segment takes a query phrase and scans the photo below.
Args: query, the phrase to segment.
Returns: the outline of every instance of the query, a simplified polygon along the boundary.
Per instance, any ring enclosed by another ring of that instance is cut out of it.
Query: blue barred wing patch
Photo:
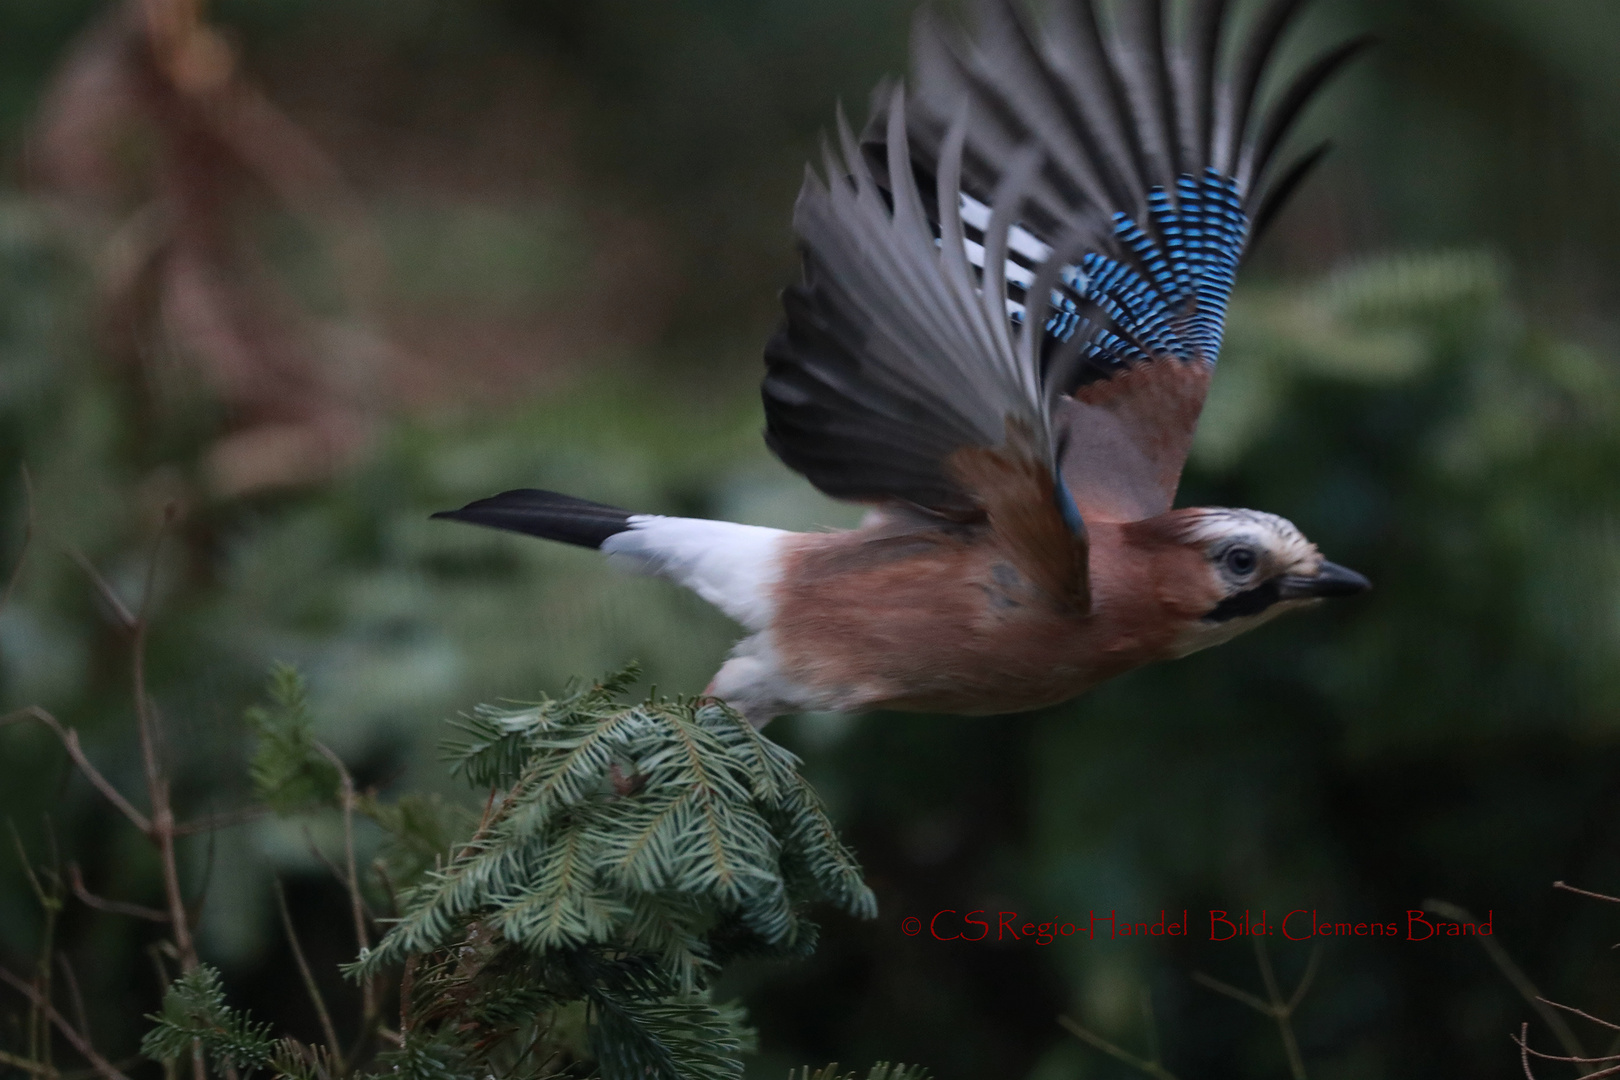
[[[1250,227],[1233,180],[1209,168],[1200,179],[1185,174],[1177,181],[1174,198],[1162,187],[1149,192],[1147,222],[1140,222],[1123,213],[1115,213],[1113,239],[1124,252],[1124,258],[1093,251],[1062,271],[1063,290],[1053,292],[1045,327],[1048,344],[1068,341],[1088,324],[1090,338],[1081,353],[1094,371],[1106,371],[1165,355],[1214,363],[1221,347],[1226,309]],[[1034,267],[1051,254],[1049,246],[1025,230],[1015,228],[1007,265],[1008,313],[1015,323],[1024,320],[1024,292],[1034,281]],[[964,222],[972,226],[988,218],[988,208],[964,195]],[[969,240],[969,257],[982,269],[983,249]],[[1101,312],[1101,321],[1084,312]]]

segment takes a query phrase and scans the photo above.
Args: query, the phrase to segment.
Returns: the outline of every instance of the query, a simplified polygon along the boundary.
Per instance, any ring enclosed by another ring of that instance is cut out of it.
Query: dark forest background
[[[444,719],[481,701],[532,697],[635,657],[664,692],[699,692],[735,634],[724,618],[669,585],[614,576],[589,553],[428,521],[428,513],[513,486],[548,487],[634,508],[804,528],[854,521],[769,456],[760,441],[759,354],[796,265],[788,218],[803,169],[840,101],[859,117],[878,77],[903,70],[912,0],[235,0],[203,10],[181,1],[3,0],[0,35],[0,589],[32,536],[0,615],[0,711],[38,703],[83,732],[85,750],[115,782],[138,789],[127,649],[73,553],[136,596],[166,505],[181,511],[156,563],[149,673],[188,817],[248,803],[244,714],[276,659],[308,675],[321,734],[370,786],[464,797],[435,758]],[[777,722],[769,733],[796,751],[866,866],[882,912],[872,924],[829,916],[813,961],[739,969],[727,979],[762,1031],[753,1076],[813,1061],[919,1060],[947,1080],[1126,1076],[1056,1024],[1060,1012],[1130,1047],[1146,1047],[1145,994],[1168,1066],[1183,1078],[1286,1075],[1274,1029],[1191,978],[1198,971],[1259,991],[1247,947],[1204,940],[971,944],[903,935],[902,917],[980,908],[1059,920],[1175,911],[1316,909],[1333,921],[1398,921],[1433,897],[1492,914],[1495,938],[1550,998],[1620,1018],[1620,910],[1551,888],[1554,880],[1620,893],[1620,99],[1620,8],[1603,0],[1318,0],[1290,48],[1369,28],[1381,42],[1306,118],[1338,148],[1248,263],[1181,502],[1261,507],[1290,517],[1333,558],[1370,574],[1377,590],[1034,715],[987,718],[810,716]],[[1534,1014],[1474,941],[1330,940],[1295,1024],[1312,1077],[1506,1077],[1520,1074],[1510,1034]],[[297,1032],[316,1030],[276,922],[269,884],[279,874],[320,969],[350,958],[342,892],[305,840],[330,841],[333,822],[256,818],[182,849],[188,884],[206,893],[198,944],[244,1006]],[[0,727],[0,809],[33,859],[55,846],[95,893],[153,905],[161,888],[146,846],[74,771],[47,730]],[[59,927],[100,1046],[125,1059],[160,996],[140,922],[70,902]],[[43,924],[9,839],[0,854],[0,965],[25,970]],[[1277,941],[1273,956],[1291,986],[1309,948]],[[0,988],[0,1040],[18,1002]]]

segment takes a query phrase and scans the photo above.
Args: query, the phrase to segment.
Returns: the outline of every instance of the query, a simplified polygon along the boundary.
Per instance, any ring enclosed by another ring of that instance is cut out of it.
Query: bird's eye
[[[1224,556],[1224,563],[1229,572],[1238,577],[1246,577],[1253,573],[1257,565],[1258,560],[1255,551],[1251,548],[1244,546],[1237,546],[1230,549]]]

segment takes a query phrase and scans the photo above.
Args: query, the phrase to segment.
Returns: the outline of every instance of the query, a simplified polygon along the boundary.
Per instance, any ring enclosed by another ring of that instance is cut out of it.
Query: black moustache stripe
[[[1281,599],[1278,583],[1273,579],[1250,589],[1235,594],[1224,599],[1203,618],[1207,622],[1223,622],[1235,618],[1255,615],[1261,613]]]

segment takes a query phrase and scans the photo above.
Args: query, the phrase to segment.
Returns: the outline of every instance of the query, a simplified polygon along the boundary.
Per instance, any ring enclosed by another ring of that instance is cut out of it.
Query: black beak
[[[1355,595],[1371,589],[1371,582],[1363,575],[1340,565],[1324,561],[1315,576],[1287,575],[1277,579],[1280,599],[1298,599],[1336,597]]]

